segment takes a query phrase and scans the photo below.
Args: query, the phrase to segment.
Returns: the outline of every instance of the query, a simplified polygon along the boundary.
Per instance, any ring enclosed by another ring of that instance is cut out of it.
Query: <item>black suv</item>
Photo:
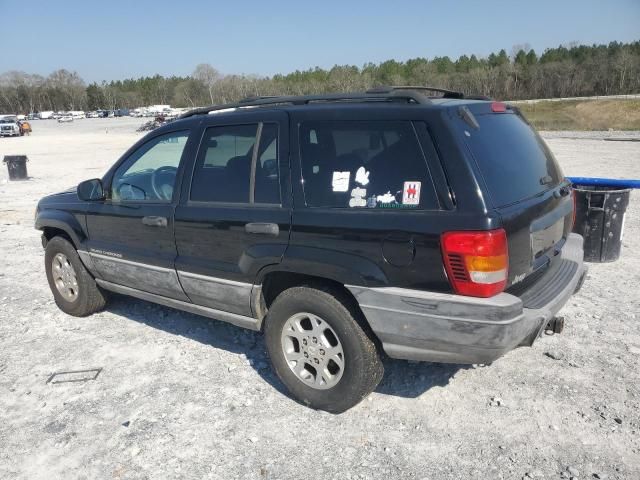
[[[487,364],[517,346],[531,345],[546,327],[558,331],[562,325],[555,315],[585,278],[581,237],[571,233],[574,209],[572,192],[549,149],[516,108],[484,98],[470,98],[456,92],[437,89],[385,87],[363,93],[297,97],[257,97],[234,104],[194,110],[142,138],[100,179],[84,181],[74,190],[42,198],[37,208],[36,228],[43,230],[46,274],[57,304],[66,313],[84,317],[105,307],[105,290],[125,294],[263,332],[274,370],[298,401],[315,408],[339,413],[356,404],[376,387],[383,375],[382,352],[394,358],[440,362]]]

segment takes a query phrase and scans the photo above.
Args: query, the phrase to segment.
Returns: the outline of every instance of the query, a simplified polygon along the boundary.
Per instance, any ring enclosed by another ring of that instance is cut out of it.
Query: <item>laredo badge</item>
[[[420,205],[420,201],[421,181],[408,181],[404,183],[402,205]]]

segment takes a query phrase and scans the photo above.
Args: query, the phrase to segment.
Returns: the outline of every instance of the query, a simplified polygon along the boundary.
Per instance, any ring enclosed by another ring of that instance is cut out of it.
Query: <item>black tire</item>
[[[56,303],[59,308],[64,312],[73,316],[82,317],[90,315],[103,309],[106,304],[106,294],[99,288],[94,279],[84,266],[81,261],[75,248],[68,240],[60,236],[55,236],[47,244],[45,251],[45,268],[48,282]],[[77,295],[75,299],[71,301],[66,299],[60,292],[54,283],[52,263],[57,254],[64,254],[73,268],[77,282]]]
[[[272,304],[265,321],[265,334],[266,346],[275,372],[296,400],[309,407],[334,413],[341,413],[357,404],[375,389],[383,377],[384,369],[374,341],[367,333],[368,327],[360,312],[346,295],[321,286],[317,287],[302,286],[288,289],[281,293]],[[282,332],[291,317],[302,312],[317,315],[333,329],[344,351],[344,369],[341,377],[334,386],[320,390],[309,386],[295,374],[287,361],[282,345]]]

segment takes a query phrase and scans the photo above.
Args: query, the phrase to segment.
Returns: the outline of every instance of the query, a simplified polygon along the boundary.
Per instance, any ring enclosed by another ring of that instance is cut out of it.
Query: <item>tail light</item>
[[[506,234],[503,228],[489,231],[476,231],[444,232],[441,237],[441,247],[447,273],[450,282],[455,292],[462,295],[478,297],[490,297],[503,291],[506,285],[508,274],[508,251]]]

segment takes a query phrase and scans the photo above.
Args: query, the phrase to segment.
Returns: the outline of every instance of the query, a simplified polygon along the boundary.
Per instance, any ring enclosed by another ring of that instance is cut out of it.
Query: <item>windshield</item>
[[[495,207],[501,207],[539,194],[557,185],[562,181],[563,175],[553,155],[538,134],[517,113],[491,113],[475,115],[479,125],[478,129],[465,128],[465,138],[483,177]]]

